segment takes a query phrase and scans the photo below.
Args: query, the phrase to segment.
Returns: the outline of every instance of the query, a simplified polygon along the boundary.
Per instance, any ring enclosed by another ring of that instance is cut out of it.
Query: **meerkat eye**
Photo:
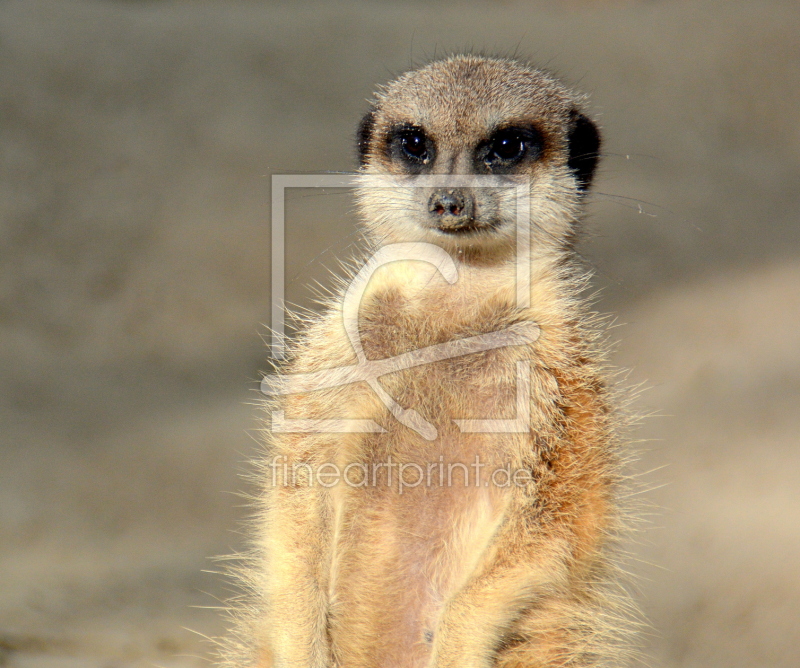
[[[524,139],[518,131],[511,130],[502,131],[496,135],[491,145],[490,150],[489,158],[496,158],[505,161],[515,160],[521,157],[525,151],[526,147]]]
[[[489,139],[479,152],[485,165],[490,168],[507,168],[519,162],[525,158],[537,158],[541,149],[541,139],[538,133],[534,129],[511,127],[497,130]]]
[[[406,122],[393,127],[388,131],[384,145],[388,158],[410,173],[421,173],[429,167],[435,158],[436,152],[435,143],[421,127]]]
[[[409,159],[416,162],[424,162],[428,156],[428,142],[424,132],[418,129],[409,129],[400,134],[399,139],[400,146],[405,156]]]

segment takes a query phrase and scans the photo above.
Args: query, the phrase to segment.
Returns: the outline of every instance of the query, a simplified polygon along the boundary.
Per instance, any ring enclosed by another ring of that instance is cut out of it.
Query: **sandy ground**
[[[619,314],[617,361],[650,389],[638,400],[642,412],[655,412],[636,433],[646,451],[639,466],[658,512],[636,546],[640,596],[654,628],[647,641],[652,666],[696,668],[800,666],[800,225],[800,13],[795,2],[636,2],[334,3],[69,2],[4,0],[0,5],[0,645],[0,666],[206,666],[209,647],[198,634],[217,635],[223,627],[214,606],[229,593],[211,558],[240,546],[242,463],[253,450],[251,401],[267,355],[260,337],[269,318],[269,175],[353,169],[353,130],[374,84],[436,54],[467,49],[526,55],[591,94],[590,107],[604,127],[607,156],[590,204],[583,255],[598,271],[599,309]],[[296,191],[287,202],[287,277],[290,300],[307,301],[307,285],[346,253],[353,229],[347,194]]]

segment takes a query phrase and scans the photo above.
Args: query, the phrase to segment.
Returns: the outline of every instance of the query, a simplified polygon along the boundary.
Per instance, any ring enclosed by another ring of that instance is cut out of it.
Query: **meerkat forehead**
[[[378,91],[371,109],[362,119],[357,136],[357,147],[362,171],[384,173],[525,174],[534,176],[548,170],[565,168],[573,176],[578,194],[585,192],[591,183],[598,162],[601,139],[596,124],[580,110],[586,98],[573,92],[549,74],[513,60],[462,55],[431,63],[419,69],[404,74]]]
[[[456,143],[468,143],[479,139],[501,125],[530,123],[556,140],[560,140],[574,110],[582,100],[559,82],[545,73],[509,60],[471,56],[457,56],[449,59],[432,63],[418,70],[407,73],[385,87],[376,96],[374,130],[380,130],[393,125],[406,124],[422,127],[436,139]]]

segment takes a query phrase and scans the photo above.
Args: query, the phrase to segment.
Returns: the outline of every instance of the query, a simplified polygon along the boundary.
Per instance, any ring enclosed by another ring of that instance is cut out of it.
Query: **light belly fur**
[[[465,584],[478,567],[501,520],[505,493],[497,488],[461,484],[460,468],[457,483],[449,487],[429,487],[424,484],[400,493],[396,487],[381,486],[365,491],[348,490],[337,501],[344,506],[336,512],[344,529],[333,547],[335,571],[332,575],[331,638],[336,655],[338,648],[346,656],[363,656],[364,665],[398,668],[418,668],[426,664],[439,620],[447,600]],[[362,621],[369,619],[371,628],[365,629]],[[361,646],[349,648],[357,637]]]

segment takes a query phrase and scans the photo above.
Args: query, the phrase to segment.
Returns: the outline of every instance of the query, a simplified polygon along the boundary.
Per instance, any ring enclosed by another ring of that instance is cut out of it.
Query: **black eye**
[[[384,143],[386,157],[398,168],[412,174],[421,174],[431,167],[436,157],[436,144],[421,126],[409,123],[402,123],[389,128]]]
[[[428,142],[424,133],[421,130],[411,129],[402,133],[399,137],[399,144],[405,156],[409,159],[415,162],[425,162],[428,157]]]
[[[478,156],[488,168],[495,170],[510,168],[524,159],[538,157],[542,144],[541,138],[538,132],[532,128],[511,127],[498,130],[490,138],[478,151]]]
[[[496,159],[506,162],[516,160],[522,157],[526,150],[525,138],[517,131],[513,130],[499,131],[495,136],[490,146],[490,151],[488,156],[489,160]]]

